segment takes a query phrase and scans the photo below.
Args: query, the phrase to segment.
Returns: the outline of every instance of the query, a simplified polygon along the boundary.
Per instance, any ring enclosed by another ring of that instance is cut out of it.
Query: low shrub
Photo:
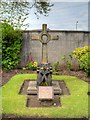
[[[85,47],[80,47],[75,49],[73,52],[74,56],[79,59],[81,58],[81,56],[85,54],[90,52],[90,46],[83,46]]]
[[[73,54],[75,58],[77,58],[80,63],[80,69],[84,70],[86,72],[89,77],[90,73],[90,60],[89,62],[90,56],[90,46],[85,46],[83,47],[74,49],[76,50],[72,52],[74,53]]]

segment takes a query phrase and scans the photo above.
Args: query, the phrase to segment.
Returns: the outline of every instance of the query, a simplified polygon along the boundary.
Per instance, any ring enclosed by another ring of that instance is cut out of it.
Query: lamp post
[[[76,29],[77,31],[77,27],[78,21],[76,21]]]

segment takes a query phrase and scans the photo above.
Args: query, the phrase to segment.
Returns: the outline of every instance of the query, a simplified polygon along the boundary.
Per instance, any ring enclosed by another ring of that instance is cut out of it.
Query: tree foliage
[[[1,6],[0,9],[0,15],[1,21],[7,22],[8,23],[14,27],[15,28],[22,28],[20,27],[25,26],[29,25],[24,23],[24,22],[28,17],[30,13],[30,10],[33,9],[34,9],[34,13],[37,17],[38,19],[41,13],[42,14],[45,16],[47,16],[50,11],[52,6],[54,5],[49,3],[51,2],[44,1],[44,2],[41,1],[37,2],[37,0],[33,0],[33,2],[24,2],[26,1],[20,2],[16,2],[13,0],[12,1],[11,3],[10,0],[8,1],[10,2],[4,2],[1,0],[0,5]]]
[[[21,43],[22,37],[21,36],[21,32],[19,31],[14,30],[13,27],[12,27],[6,23],[2,23],[2,68],[5,70],[10,70],[18,66],[18,64],[20,60],[20,55]]]

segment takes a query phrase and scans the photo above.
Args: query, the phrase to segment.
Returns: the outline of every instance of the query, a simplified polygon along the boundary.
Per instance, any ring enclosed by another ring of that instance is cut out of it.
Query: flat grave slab
[[[39,86],[38,89],[38,99],[41,100],[53,100],[54,96],[53,87],[51,86]]]

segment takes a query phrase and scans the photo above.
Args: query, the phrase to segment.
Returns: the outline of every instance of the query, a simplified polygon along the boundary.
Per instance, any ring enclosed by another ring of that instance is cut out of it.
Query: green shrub
[[[76,58],[77,58],[80,63],[80,69],[82,69],[88,74],[86,75],[90,75],[90,59],[89,61],[90,57],[90,46],[83,46],[85,47],[77,48],[76,49],[73,53]]]
[[[90,52],[88,53],[87,53],[81,56],[80,61],[80,68],[85,70],[85,71],[89,76],[90,74]]]
[[[13,27],[6,23],[2,23],[2,68],[5,70],[10,70],[18,66],[18,64],[20,60],[20,55],[21,43],[22,37],[21,36],[21,32],[17,30],[14,30]]]
[[[90,46],[83,46],[85,47],[80,47],[75,49],[73,52],[74,56],[79,59],[81,58],[81,56],[89,52],[90,52]]]

